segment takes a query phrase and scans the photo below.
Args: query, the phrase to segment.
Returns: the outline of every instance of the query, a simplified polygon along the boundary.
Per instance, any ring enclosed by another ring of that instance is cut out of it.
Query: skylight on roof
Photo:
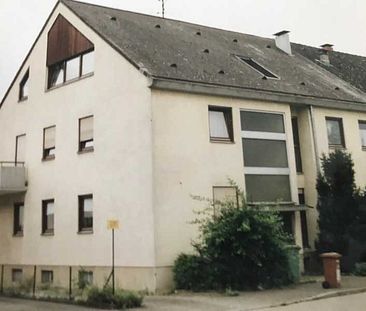
[[[264,77],[274,79],[279,79],[279,77],[265,68],[261,65],[255,61],[251,58],[239,56],[237,56],[239,59],[248,65],[253,69],[262,74]]]

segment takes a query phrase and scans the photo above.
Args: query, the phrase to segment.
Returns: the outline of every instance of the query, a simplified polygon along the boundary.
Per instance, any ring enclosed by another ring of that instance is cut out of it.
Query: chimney
[[[291,46],[289,36],[289,31],[284,30],[274,34],[275,38],[275,43],[277,48],[278,48],[284,52],[289,55],[292,55]]]
[[[328,43],[321,45],[321,49],[320,62],[324,64],[325,65],[330,66],[330,62],[329,55],[332,50],[333,52],[333,45]]]

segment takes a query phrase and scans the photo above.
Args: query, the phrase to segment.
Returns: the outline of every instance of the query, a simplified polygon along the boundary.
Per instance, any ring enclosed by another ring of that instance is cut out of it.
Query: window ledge
[[[344,146],[338,145],[329,145],[329,150],[333,151],[338,150],[345,150],[348,149]]]
[[[211,143],[215,143],[216,145],[216,143],[227,144],[235,144],[235,141],[230,140],[226,140],[212,139],[211,137],[210,141]]]
[[[45,162],[55,160],[55,156],[53,155],[54,156],[49,156],[45,158],[42,158],[42,161]]]
[[[78,234],[83,235],[93,234],[93,230],[91,229],[87,230],[86,228],[85,230],[81,230],[77,232]]]
[[[94,152],[94,147],[89,147],[91,148],[86,148],[82,150],[78,150],[77,153],[77,154],[81,154],[90,153]]]
[[[19,233],[13,234],[13,237],[23,237],[24,236],[23,232],[17,232]]]
[[[304,174],[303,170],[302,172],[297,172],[298,177],[299,176],[303,176]]]
[[[20,103],[24,102],[28,100],[28,96],[18,99],[18,103]]]
[[[81,80],[91,77],[94,75],[94,72],[93,72],[82,76],[68,81],[59,85],[48,88],[46,87],[45,91],[46,93],[53,90],[69,85]]]
[[[41,233],[41,236],[54,236],[54,231],[52,231],[46,232],[48,231]]]

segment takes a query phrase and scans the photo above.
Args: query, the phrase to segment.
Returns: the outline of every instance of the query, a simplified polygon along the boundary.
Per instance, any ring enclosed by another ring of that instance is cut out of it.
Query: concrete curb
[[[296,304],[313,301],[338,297],[349,295],[357,294],[366,292],[366,287],[362,287],[362,288],[349,289],[341,290],[337,290],[326,293],[321,294],[297,300],[266,306],[240,310],[243,311],[252,311],[268,309],[278,307],[287,306],[291,305]]]

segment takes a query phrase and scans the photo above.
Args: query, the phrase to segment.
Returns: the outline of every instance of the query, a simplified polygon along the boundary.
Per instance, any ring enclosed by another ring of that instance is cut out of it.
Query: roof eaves
[[[245,99],[263,100],[281,103],[285,103],[301,105],[311,105],[321,107],[355,111],[366,111],[366,102],[345,100],[322,97],[316,97],[309,95],[305,95],[258,89],[251,88],[230,86],[231,85],[217,84],[203,83],[187,80],[180,80],[163,77],[153,76],[151,86],[152,89],[156,89],[176,91],[200,94],[209,95],[215,95],[227,97],[231,97]]]
[[[10,92],[15,82],[24,66],[29,57],[33,50],[40,37],[49,21],[54,12],[59,4],[64,2],[62,0],[58,0],[54,6],[46,21],[42,27],[40,31],[25,58],[19,68],[15,76],[4,95],[0,103],[0,108],[1,108],[6,99]]]

